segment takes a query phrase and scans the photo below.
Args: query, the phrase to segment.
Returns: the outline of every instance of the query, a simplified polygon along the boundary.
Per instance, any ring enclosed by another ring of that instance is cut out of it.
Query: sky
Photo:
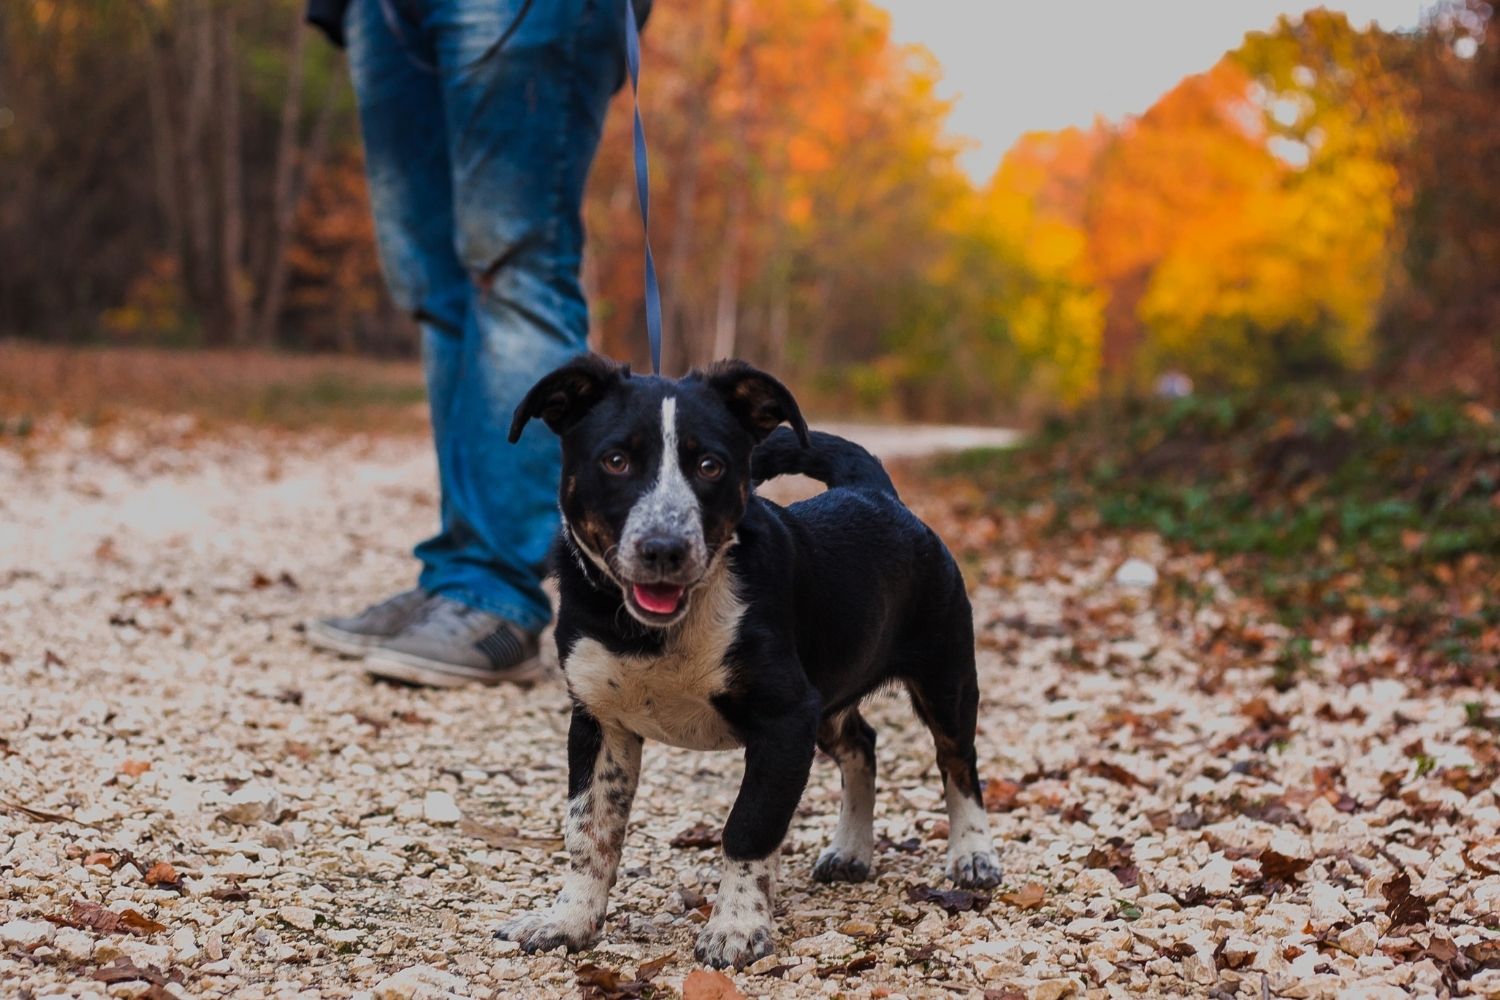
[[[1184,76],[1208,69],[1226,51],[1236,47],[1247,31],[1268,29],[1282,13],[1295,13],[1320,4],[1267,0],[875,0],[891,12],[895,40],[927,46],[943,68],[943,96],[956,99],[950,130],[975,142],[962,163],[977,182],[987,180],[1010,145],[1024,132],[1090,125],[1097,114],[1113,121],[1143,111]],[[1418,0],[1348,0],[1324,5],[1345,12],[1358,28],[1374,21],[1387,30],[1413,29],[1431,3]]]

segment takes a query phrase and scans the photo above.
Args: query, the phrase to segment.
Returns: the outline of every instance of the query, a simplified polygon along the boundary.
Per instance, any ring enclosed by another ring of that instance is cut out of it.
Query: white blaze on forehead
[[[706,566],[707,556],[702,530],[702,516],[699,502],[681,468],[677,419],[677,398],[670,396],[663,398],[661,409],[662,451],[656,479],[650,490],[639,499],[627,518],[621,537],[622,558],[633,559],[635,542],[654,535],[666,535],[687,541],[690,549],[690,561],[701,569]]]
[[[663,447],[662,458],[654,493],[678,488],[690,498],[696,507],[696,498],[689,488],[681,469],[677,424],[677,399],[671,396],[663,398],[661,420]]]

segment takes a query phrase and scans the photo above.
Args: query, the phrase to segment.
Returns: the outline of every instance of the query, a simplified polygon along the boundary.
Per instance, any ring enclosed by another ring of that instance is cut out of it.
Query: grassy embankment
[[[420,366],[414,362],[388,362],[341,356],[307,356],[250,351],[180,351],[140,348],[62,348],[17,341],[0,341],[0,438],[27,437],[42,420],[57,416],[91,425],[106,425],[140,413],[189,414],[206,426],[251,425],[290,429],[320,427],[341,430],[417,431],[425,427],[425,394]]]
[[[1288,684],[1307,663],[1315,638],[1360,644],[1382,635],[1408,648],[1420,676],[1490,684],[1500,679],[1500,421],[1487,407],[1455,400],[1413,400],[1349,393],[1290,391],[1256,398],[1198,398],[1103,409],[1049,425],[1018,451],[970,453],[937,463],[937,474],[971,478],[999,508],[1030,511],[1055,535],[1102,530],[1150,530],[1181,547],[1214,554],[1236,590],[1266,604],[1293,633],[1278,654],[1277,681]],[[1167,579],[1165,585],[1191,591],[1193,581]]]

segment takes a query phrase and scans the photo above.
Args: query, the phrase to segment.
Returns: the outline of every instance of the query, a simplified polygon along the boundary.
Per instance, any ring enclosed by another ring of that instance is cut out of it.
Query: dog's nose
[[[672,574],[681,570],[688,556],[688,546],[685,541],[668,536],[659,535],[646,538],[638,544],[637,552],[639,560],[645,568],[660,574]]]

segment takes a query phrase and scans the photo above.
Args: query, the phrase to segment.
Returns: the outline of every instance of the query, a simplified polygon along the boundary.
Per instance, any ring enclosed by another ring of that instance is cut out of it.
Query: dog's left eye
[[[717,480],[723,473],[725,467],[719,459],[711,455],[705,455],[698,460],[698,475],[705,480]]]
[[[618,476],[628,473],[630,466],[629,458],[623,451],[613,450],[603,455],[600,461],[603,467],[608,473]]]

